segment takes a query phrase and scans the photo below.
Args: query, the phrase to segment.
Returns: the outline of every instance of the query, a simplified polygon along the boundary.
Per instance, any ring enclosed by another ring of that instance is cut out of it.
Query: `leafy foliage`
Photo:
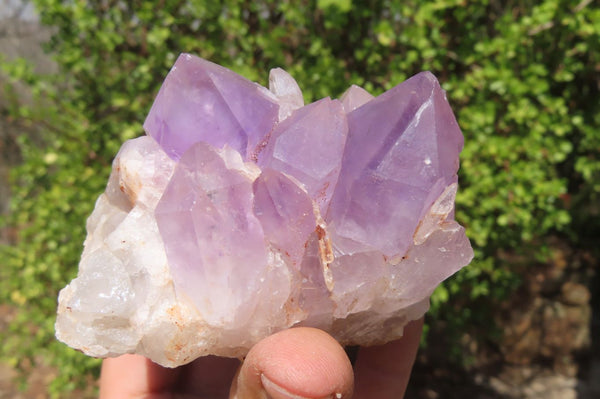
[[[23,165],[13,171],[12,213],[7,223],[19,230],[18,243],[1,249],[0,299],[21,308],[5,339],[2,356],[15,363],[40,355],[60,366],[61,376],[53,384],[54,393],[73,386],[78,377],[97,369],[99,363],[76,353],[53,340],[53,316],[57,291],[74,276],[84,236],[84,221],[105,184],[111,161],[123,141],[142,134],[141,125],[162,80],[179,52],[190,52],[230,68],[265,85],[269,68],[282,66],[297,79],[309,102],[327,95],[338,95],[353,82],[377,95],[421,70],[432,70],[444,85],[465,135],[456,218],[465,225],[476,251],[476,260],[433,295],[433,317],[464,330],[485,322],[486,307],[510,293],[519,282],[514,267],[498,254],[509,252],[526,252],[533,262],[543,261],[545,239],[552,234],[563,233],[582,246],[586,238],[600,230],[597,204],[600,191],[600,74],[600,7],[591,1],[463,0],[395,1],[307,0],[253,1],[231,0],[90,1],[35,0],[44,24],[56,28],[48,47],[62,71],[58,76],[36,76],[22,63],[3,63],[4,70],[15,79],[28,84],[38,99],[36,107],[14,107],[13,112],[22,122],[37,127],[37,140],[21,138]]]

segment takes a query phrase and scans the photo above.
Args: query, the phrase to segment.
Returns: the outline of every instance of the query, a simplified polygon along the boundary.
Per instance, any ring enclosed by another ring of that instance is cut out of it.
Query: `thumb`
[[[304,399],[339,398],[348,399],[352,396],[353,382],[353,373],[351,364],[342,347],[328,334],[318,329],[301,327],[282,331],[262,340],[251,349],[233,381],[229,399]]]

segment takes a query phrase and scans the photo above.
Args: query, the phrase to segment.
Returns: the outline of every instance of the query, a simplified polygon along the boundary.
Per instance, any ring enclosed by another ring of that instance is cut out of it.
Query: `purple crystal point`
[[[432,73],[424,72],[413,77],[348,114],[349,132],[339,179],[326,219],[335,235],[340,238],[337,249],[350,254],[362,246],[366,250],[378,248],[388,257],[401,257],[412,243],[412,237],[420,219],[444,188],[453,181],[458,168],[458,155],[463,145],[463,137],[442,89]]]
[[[314,215],[312,202],[307,193],[288,177],[272,169],[266,169],[254,182],[254,213],[262,224],[266,239],[291,258],[293,264],[299,268],[305,251],[305,247],[311,233],[315,231],[316,219]]]
[[[374,98],[371,94],[364,89],[360,87],[355,85],[351,85],[351,87],[344,92],[340,99],[344,108],[344,110],[348,113],[370,101],[370,100]]]
[[[189,54],[182,54],[177,60],[162,86],[144,124],[147,134],[153,137],[170,157],[176,160],[194,143],[204,142],[220,149],[226,144],[247,157],[278,120],[278,107],[276,98],[269,91],[223,67]]]
[[[240,316],[249,316],[249,311],[256,302],[252,297],[254,285],[267,259],[262,226],[252,211],[252,181],[233,165],[228,165],[226,161],[228,154],[220,154],[206,143],[198,143],[191,147],[180,160],[155,212],[157,224],[164,243],[174,281],[179,293],[188,296],[207,320],[222,322]],[[220,296],[211,296],[207,294],[215,291],[214,287],[219,287]],[[233,308],[241,311],[232,312]],[[238,165],[242,165],[240,158]]]
[[[275,68],[270,71],[269,76],[269,90],[278,98],[280,107],[279,110],[279,121],[283,120],[289,116],[294,110],[303,106],[304,104],[302,93],[296,81],[287,72],[280,68]]]
[[[259,167],[269,167],[285,173],[295,178],[302,183],[311,198],[319,204],[320,209],[323,215],[331,198],[339,174],[348,128],[345,114],[339,101],[325,98],[296,110],[275,128],[264,150],[259,154],[258,163]]]

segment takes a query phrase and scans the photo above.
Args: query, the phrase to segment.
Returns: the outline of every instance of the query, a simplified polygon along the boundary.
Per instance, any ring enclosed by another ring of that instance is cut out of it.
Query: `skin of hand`
[[[402,339],[380,346],[360,348],[353,368],[343,348],[328,334],[318,329],[302,327],[284,330],[266,338],[254,346],[241,364],[237,359],[221,358],[211,356],[200,358],[187,365],[172,369],[164,368],[139,355],[126,355],[103,361],[100,383],[100,399],[299,399],[315,399],[330,398],[335,399],[402,398],[406,389],[420,340],[423,323],[423,319],[407,324]]]

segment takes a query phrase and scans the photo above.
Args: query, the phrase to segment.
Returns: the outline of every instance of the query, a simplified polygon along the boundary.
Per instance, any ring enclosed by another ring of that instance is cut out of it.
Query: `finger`
[[[201,398],[226,398],[229,392],[231,382],[235,375],[237,369],[240,365],[240,360],[232,358],[225,358],[213,356],[202,357],[183,367],[177,385],[177,392],[189,394]]]
[[[350,398],[352,394],[353,380],[352,367],[342,347],[329,335],[318,329],[301,327],[282,331],[264,339],[252,348],[242,365],[232,386],[230,399],[261,399],[269,397],[273,399],[332,398]]]
[[[355,368],[355,399],[379,398],[383,399],[390,398],[403,398],[419,345],[423,324],[423,319],[409,323],[404,330],[404,335],[401,339],[379,346],[361,348],[358,353]]]
[[[145,397],[151,397],[150,394],[164,391],[171,386],[177,381],[179,374],[179,369],[166,369],[152,362],[146,358],[138,355],[125,355],[118,357],[103,360],[100,382],[100,399],[125,399]]]
[[[100,382],[100,399],[131,399],[135,398],[154,399],[197,398],[222,398],[227,396],[230,383],[239,364],[238,359],[221,358],[213,356],[202,357],[187,365],[172,369],[163,367],[139,355],[125,355],[117,358],[104,360]]]

